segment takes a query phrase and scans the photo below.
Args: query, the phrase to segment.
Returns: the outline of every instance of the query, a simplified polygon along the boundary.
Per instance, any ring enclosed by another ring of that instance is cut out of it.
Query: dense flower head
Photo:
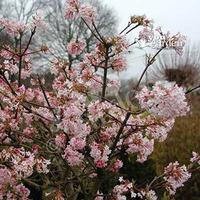
[[[127,51],[128,47],[128,43],[125,37],[124,37],[120,35],[116,35],[118,36],[114,36],[107,38],[107,42],[111,44],[112,46],[113,51],[117,53],[115,54],[119,54]]]
[[[66,159],[66,160],[70,166],[76,166],[80,165],[83,161],[84,157],[83,154],[74,149],[69,144],[64,151],[64,153],[63,158]]]
[[[36,168],[36,170],[40,173],[48,173],[48,171],[47,167],[51,162],[43,157],[38,157],[38,158],[32,153],[28,151],[27,151],[23,148],[16,148],[10,147],[9,149],[1,151],[0,154],[0,161],[10,163],[12,166],[12,168],[15,172],[15,174],[18,178],[19,179],[31,176],[33,174],[34,168],[35,166]]]
[[[121,160],[117,159],[118,160],[115,160],[113,164],[110,166],[109,171],[113,172],[117,172],[123,165],[123,162]]]
[[[151,140],[146,137],[143,137],[142,133],[136,133],[127,138],[125,142],[125,143],[128,147],[126,151],[128,152],[126,153],[137,153],[137,161],[141,162],[141,163],[147,160],[147,157],[153,152],[154,140],[151,139]]]
[[[89,116],[90,120],[96,120],[102,117],[103,117],[104,114],[110,110],[111,106],[112,105],[106,102],[102,102],[98,100],[94,102],[91,102],[91,103],[88,107]]]
[[[86,4],[85,4],[81,6],[79,10],[79,14],[81,18],[82,17],[86,22],[90,23],[94,21],[95,21],[96,16],[96,12],[95,8],[90,5]]]
[[[90,154],[91,156],[94,160],[94,162],[98,168],[102,168],[106,167],[108,159],[108,155],[112,152],[111,151],[107,145],[105,146],[104,147],[99,144],[98,145],[95,141],[90,147],[91,149]]]
[[[186,114],[189,110],[189,107],[186,101],[185,93],[183,88],[177,86],[176,84],[168,82],[164,81],[166,82],[158,82],[153,86],[152,90],[150,90],[146,87],[143,88],[136,96],[136,97],[139,101],[141,108],[145,109],[154,115],[157,116],[169,118],[173,118],[186,115]]]
[[[143,40],[147,43],[152,42],[154,38],[154,32],[151,28],[145,27],[139,32],[139,40]]]
[[[166,187],[170,194],[175,194],[177,188],[182,187],[185,182],[191,177],[191,173],[188,172],[186,166],[184,165],[182,166],[181,167],[177,161],[174,163],[170,163],[166,168],[165,166],[164,173],[164,179],[166,182]]]
[[[72,42],[68,43],[67,48],[68,53],[73,56],[79,55],[83,50],[85,47],[85,43],[82,41],[70,41]]]
[[[56,136],[55,141],[55,143],[58,147],[63,148],[66,146],[66,141],[67,139],[65,133],[60,133],[60,134]]]
[[[36,161],[36,168],[37,172],[47,174],[49,172],[48,165],[52,164],[51,163],[50,160],[45,159],[44,157],[39,157],[41,158],[37,158]]]
[[[152,27],[153,25],[153,20],[147,18],[146,15],[134,15],[133,17],[132,15],[130,22],[135,24],[136,23],[145,27],[149,27],[147,26]]]
[[[193,163],[198,163],[199,166],[200,164],[200,157],[198,153],[194,152],[192,152],[192,158],[189,160]]]
[[[117,200],[124,200],[128,199],[126,197],[126,193],[129,193],[133,187],[133,184],[127,181],[124,181],[120,184],[115,186],[113,189],[112,194],[113,192],[113,197]]]
[[[90,24],[91,23],[95,21],[96,17],[96,9],[92,6],[88,4],[79,4],[81,3],[77,0],[68,0],[67,3],[67,9],[65,14],[65,18],[69,20],[76,18],[74,17],[79,17],[86,21],[85,22]]]
[[[0,168],[0,199],[9,199],[7,200],[18,199],[26,200],[30,199],[28,197],[30,193],[30,191],[22,184],[17,183],[17,180],[16,182],[14,171],[12,171],[7,168]]]
[[[160,34],[161,39],[161,43],[162,47],[166,46],[165,47],[174,49],[179,55],[182,55],[183,54],[183,50],[186,42],[186,36],[185,36],[178,32],[177,34],[173,35],[171,35],[169,31],[165,33],[164,34],[161,28],[161,27],[157,27],[155,30]]]
[[[155,192],[156,191],[151,190],[147,191],[142,190],[144,191],[141,191],[142,198],[143,197],[144,197],[148,200],[157,200],[158,198]]]
[[[162,142],[163,141],[167,138],[169,132],[173,127],[175,121],[174,118],[171,118],[167,119],[163,118],[155,119],[154,117],[148,116],[150,117],[145,118],[145,124],[147,124],[146,133],[146,135],[155,139],[157,139]]]
[[[26,26],[25,24],[18,22],[7,19],[1,18],[0,21],[0,25],[3,29],[4,27],[6,31],[9,35],[14,36],[18,36],[20,32],[21,33],[24,32],[26,29],[27,24]]]
[[[111,63],[113,70],[118,71],[124,71],[122,70],[126,69],[127,65],[126,59],[123,57],[116,57],[115,59],[114,57],[112,64]]]

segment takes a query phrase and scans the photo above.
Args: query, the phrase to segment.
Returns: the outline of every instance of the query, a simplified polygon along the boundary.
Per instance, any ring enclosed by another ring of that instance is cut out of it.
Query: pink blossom
[[[38,28],[45,29],[47,25],[46,23],[45,23],[43,14],[41,10],[37,10],[37,13],[31,18],[33,18],[31,23],[29,24],[30,28],[34,29],[36,26],[38,30]]]
[[[30,191],[22,184],[18,185],[16,187],[17,192],[20,194],[22,200],[28,200],[29,198],[28,197],[30,193]]]
[[[7,70],[12,74],[17,74],[18,73],[18,69],[17,65],[12,62],[13,61],[6,60],[4,61],[2,66],[0,66],[0,68],[4,68],[2,69]]]
[[[16,179],[15,172],[6,168],[0,168],[0,199],[19,199],[26,200],[30,199],[28,197],[30,193],[30,191],[22,184],[18,184]]]
[[[36,169],[38,173],[42,173],[47,174],[49,171],[48,167],[47,169],[48,165],[52,164],[51,163],[50,160],[45,159],[44,157],[39,157],[41,158],[36,159]]]
[[[124,71],[122,70],[126,69],[127,63],[125,58],[121,57],[115,57],[113,60],[112,65],[111,63],[113,70],[118,71]]]
[[[67,50],[69,54],[74,56],[78,55],[84,50],[85,46],[85,42],[81,41],[70,41],[72,42],[68,43],[67,48]]]
[[[79,0],[68,0],[66,1],[69,6],[73,7],[77,7],[79,4]]]
[[[66,146],[66,141],[67,141],[65,133],[60,133],[62,134],[57,135],[55,139],[55,143],[58,147],[63,148]]]
[[[125,37],[117,35],[118,36],[114,36],[107,39],[107,41],[111,43],[113,45],[112,47],[114,52],[118,55],[121,53],[125,52],[126,50],[127,52],[128,47],[128,43]]]
[[[79,165],[81,164],[83,159],[84,159],[84,156],[76,150],[75,150],[69,145],[68,145],[65,150],[64,153],[63,158],[66,159],[70,166],[74,166]]]
[[[86,22],[90,23],[94,21],[95,21],[96,16],[96,12],[95,8],[88,4],[85,4],[81,5],[81,6],[79,10],[79,14],[81,18],[82,17]]]
[[[9,35],[14,36],[18,36],[18,34],[24,32],[26,29],[26,25],[22,23],[13,21],[8,19],[5,19],[1,18],[0,21],[0,25],[5,28],[5,30]]]
[[[159,118],[159,123],[158,123],[157,119],[151,116],[147,116],[149,117],[143,119],[144,121],[143,125],[144,123],[147,126],[145,131],[147,136],[152,137],[155,139],[157,139],[161,142],[163,142],[167,137],[170,130],[172,129],[175,122],[176,121],[172,118],[166,119]],[[139,120],[142,122],[142,119]]]
[[[166,187],[168,191],[169,189],[170,194],[174,195],[177,189],[178,188],[183,186],[183,182],[184,183],[191,177],[191,173],[188,172],[186,167],[185,165],[181,166],[178,165],[180,164],[176,161],[175,163],[170,163],[166,168],[165,166],[164,173],[164,179],[166,182]]]
[[[77,150],[81,150],[85,147],[86,143],[85,139],[73,137],[70,141],[69,143],[73,149]]]
[[[177,86],[176,84],[168,82],[164,81],[166,82],[158,82],[153,86],[152,90],[148,90],[145,86],[136,96],[136,97],[139,101],[140,104],[143,109],[146,109],[151,113],[156,116],[159,116],[169,118],[173,118],[186,115],[186,114],[189,110],[189,107],[186,101],[185,93],[183,88]]]
[[[126,153],[137,153],[137,161],[142,163],[142,162],[146,161],[148,156],[153,152],[154,140],[151,139],[151,140],[146,137],[143,136],[142,133],[136,133],[132,135],[126,139],[125,143],[128,147],[126,151],[128,152]]]
[[[149,19],[145,16],[147,15],[135,15],[131,17],[131,23],[137,24],[145,27],[151,27],[152,29],[153,24],[153,20],[151,19]]]
[[[125,200],[127,199],[126,196],[127,193],[131,193],[131,192],[133,188],[133,184],[128,181],[125,181],[123,180],[120,185],[117,185],[113,188],[112,193],[113,197],[117,200]]]
[[[75,15],[73,10],[74,9],[69,7],[66,11],[65,16],[66,19],[70,20],[74,19]]]
[[[159,27],[155,29],[160,35],[161,37],[161,43],[162,47],[165,46],[165,47],[174,49],[179,55],[182,55],[183,53],[183,49],[185,45],[186,41],[186,36],[183,35],[179,33],[176,34],[171,36],[169,30],[167,33],[163,33],[162,29],[160,28],[162,27]]]
[[[90,120],[97,120],[99,118],[104,117],[102,116],[106,113],[104,112],[108,112],[111,107],[111,104],[110,104],[106,102],[101,102],[98,100],[94,102],[91,102],[88,107],[89,117]]]
[[[198,163],[200,166],[200,158],[199,154],[195,153],[197,152],[192,152],[192,158],[189,160],[193,163]]]
[[[147,43],[152,42],[152,41],[154,37],[154,33],[152,29],[145,27],[142,29],[143,30],[139,32],[139,39],[143,40]]]
[[[109,169],[111,172],[116,172],[123,166],[123,162],[121,160],[117,159],[112,165]]]
[[[158,198],[156,195],[155,191],[151,190],[147,191],[143,191],[141,192],[142,196],[144,196],[146,199],[151,200],[157,200]]]
[[[106,163],[108,160],[108,156],[111,152],[111,151],[107,145],[103,147],[102,147],[98,144],[95,142],[90,146],[91,149],[90,154],[92,158],[93,158],[95,163],[98,168],[102,168],[106,167],[107,163]]]

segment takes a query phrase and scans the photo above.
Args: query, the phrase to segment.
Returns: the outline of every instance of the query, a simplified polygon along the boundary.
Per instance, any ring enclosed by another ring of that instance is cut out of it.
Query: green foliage
[[[170,200],[170,198],[167,194],[166,191],[161,199],[162,200]]]

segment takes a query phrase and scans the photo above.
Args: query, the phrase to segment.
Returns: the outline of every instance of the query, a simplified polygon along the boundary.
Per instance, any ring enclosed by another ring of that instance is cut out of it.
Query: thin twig
[[[150,65],[151,66],[155,60],[156,56],[166,47],[164,45],[163,47],[159,49],[156,53],[148,62],[143,72],[140,77],[138,82],[136,86],[136,90],[137,90],[142,80],[142,79],[146,72]]]
[[[198,85],[194,87],[193,88],[186,91],[185,94],[188,94],[194,91],[195,90],[200,88],[200,85]]]
[[[131,32],[133,30],[139,26],[141,25],[139,24],[136,25],[128,31],[125,33],[127,34]]]
[[[105,59],[104,73],[103,78],[103,82],[102,93],[101,98],[102,96],[102,101],[104,101],[105,95],[106,93],[107,79],[108,61],[109,59],[108,54],[109,48],[110,47],[106,46]]]
[[[123,132],[124,128],[126,125],[126,124],[129,119],[131,115],[131,112],[127,112],[127,113],[124,120],[121,125],[116,137],[114,142],[111,148],[111,154],[110,154],[111,156],[114,151],[119,140],[121,135]]]
[[[39,84],[45,99],[49,107],[49,108],[57,121],[58,119],[55,113],[54,112],[54,111],[51,106],[49,102],[48,98],[45,92],[44,88],[42,84],[42,82],[39,76],[38,74],[38,78]]]

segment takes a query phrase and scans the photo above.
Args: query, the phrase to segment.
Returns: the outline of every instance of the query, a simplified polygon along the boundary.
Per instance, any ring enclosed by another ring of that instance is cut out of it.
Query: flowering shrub
[[[11,22],[5,19],[0,19],[0,24],[4,30],[18,40],[18,45],[11,47],[2,45],[0,55],[3,61],[0,67],[0,141],[1,145],[0,160],[0,199],[28,199],[30,191],[24,185],[29,185],[43,191],[45,196],[52,199],[93,199],[97,200],[106,199],[112,199],[121,200],[138,198],[156,200],[158,190],[163,187],[172,195],[190,178],[193,164],[188,167],[180,166],[178,162],[170,163],[164,170],[163,174],[155,178],[149,183],[138,185],[136,180],[124,180],[120,171],[123,166],[123,162],[119,155],[123,154],[127,156],[135,155],[137,158],[136,162],[144,163],[153,151],[155,142],[162,142],[167,138],[167,134],[173,126],[176,117],[185,115],[189,110],[185,95],[184,89],[179,87],[175,83],[159,82],[151,89],[144,88],[139,92],[139,86],[145,72],[153,63],[156,57],[166,46],[170,38],[168,33],[163,45],[154,56],[149,58],[147,65],[136,86],[136,94],[139,104],[134,106],[123,106],[106,98],[108,90],[117,89],[118,85],[107,77],[109,70],[121,71],[126,68],[125,56],[130,46],[136,43],[129,44],[125,36],[139,26],[145,29],[139,33],[139,39],[144,38],[145,42],[149,42],[149,29],[153,31],[153,22],[145,16],[133,16],[125,29],[118,35],[106,38],[99,33],[95,25],[95,11],[91,6],[83,5],[77,0],[69,0],[67,3],[66,20],[80,18],[96,38],[96,47],[89,53],[84,55],[80,62],[67,61],[63,58],[57,58],[51,61],[51,71],[55,76],[51,90],[47,90],[40,76],[32,77],[31,72],[32,62],[31,55],[35,53],[30,51],[29,46],[41,23],[38,19],[27,25]],[[85,46],[85,41],[74,40],[67,45],[67,53],[75,56],[81,53]],[[23,42],[24,36],[30,31],[30,38],[25,46]],[[31,79],[31,87],[24,86],[24,81],[27,77]],[[199,162],[199,155],[194,153],[191,162]],[[172,48],[180,53],[183,47],[173,46]],[[182,37],[172,35],[171,40],[180,40]],[[105,187],[107,179],[111,179],[110,183]],[[39,51],[45,52],[42,47]]]

